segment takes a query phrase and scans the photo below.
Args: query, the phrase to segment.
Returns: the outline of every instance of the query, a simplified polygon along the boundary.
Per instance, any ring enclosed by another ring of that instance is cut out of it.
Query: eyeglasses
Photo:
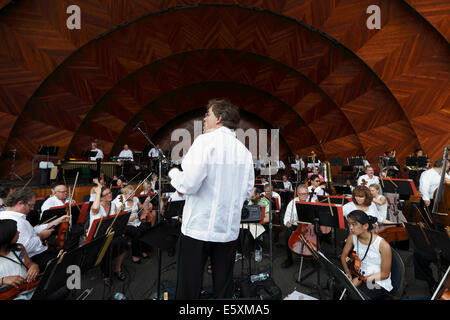
[[[35,204],[36,203],[24,203],[24,205],[26,205],[31,209],[33,209]]]
[[[320,182],[320,180],[314,180],[314,182]]]
[[[55,193],[68,193],[68,191],[66,190],[62,191],[55,191]]]
[[[310,193],[306,192],[302,192],[304,193],[299,193],[299,195],[307,195]]]

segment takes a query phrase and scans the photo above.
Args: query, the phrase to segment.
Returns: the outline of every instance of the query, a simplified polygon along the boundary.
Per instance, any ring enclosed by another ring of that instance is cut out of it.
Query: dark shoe
[[[290,267],[293,263],[292,260],[288,260],[290,259],[286,260],[281,264],[281,268],[286,268]]]

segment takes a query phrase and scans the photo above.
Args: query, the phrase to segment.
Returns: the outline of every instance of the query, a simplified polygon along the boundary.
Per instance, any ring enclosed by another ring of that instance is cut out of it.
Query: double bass
[[[439,185],[434,194],[434,202],[432,210],[433,223],[436,225],[437,220],[442,224],[444,228],[448,233],[450,229],[450,185],[445,182],[445,176],[447,169],[448,156],[448,152],[449,146],[446,146],[444,150],[443,163],[441,172],[441,176]]]

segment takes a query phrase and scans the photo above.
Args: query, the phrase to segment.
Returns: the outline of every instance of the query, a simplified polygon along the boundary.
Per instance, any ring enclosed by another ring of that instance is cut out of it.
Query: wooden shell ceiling
[[[106,154],[118,154],[123,143],[128,143],[132,149],[142,149],[145,143],[140,135],[131,131],[138,120],[145,120],[151,138],[170,121],[205,105],[208,99],[218,95],[227,97],[249,113],[268,123],[278,123],[285,129],[280,133],[292,153],[310,153],[313,149],[323,158],[366,155],[370,162],[376,163],[377,156],[387,149],[395,149],[400,162],[417,147],[422,147],[432,160],[442,156],[443,146],[450,141],[449,56],[449,2],[440,0],[275,0],[148,1],[144,0],[23,0],[0,2],[0,124],[1,177],[8,174],[10,163],[9,150],[17,149],[16,172],[23,176],[31,172],[30,160],[40,145],[55,145],[60,147],[59,157],[78,154],[94,139],[98,139]],[[373,3],[381,8],[381,30],[368,30],[366,8]],[[74,4],[81,8],[81,30],[68,30],[66,8]]]

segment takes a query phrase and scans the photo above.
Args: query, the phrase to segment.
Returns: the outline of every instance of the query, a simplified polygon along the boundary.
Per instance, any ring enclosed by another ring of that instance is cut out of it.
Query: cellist
[[[281,268],[287,268],[293,264],[292,252],[288,244],[291,234],[297,230],[298,224],[297,225],[298,217],[295,203],[298,201],[302,201],[306,202],[309,194],[308,189],[305,185],[298,185],[296,192],[296,197],[288,203],[285,213],[283,222],[286,228],[286,237],[285,241],[286,247],[286,260],[282,263]]]

